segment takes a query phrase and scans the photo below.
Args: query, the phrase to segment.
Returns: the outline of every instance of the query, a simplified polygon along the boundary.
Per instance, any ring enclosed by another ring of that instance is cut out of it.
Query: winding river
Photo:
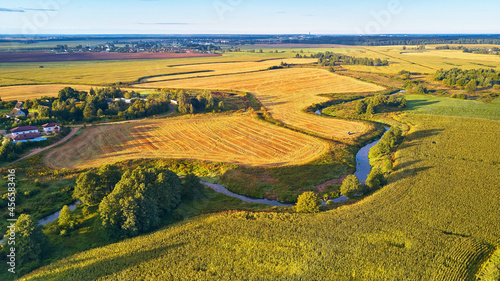
[[[377,140],[365,146],[360,149],[356,156],[357,169],[354,175],[356,175],[361,183],[363,183],[366,181],[367,177],[371,170],[371,166],[369,162],[368,154],[370,149],[376,145],[382,137]],[[200,182],[209,187],[213,190],[231,197],[237,198],[245,202],[266,204],[272,206],[290,207],[295,205],[289,204],[284,204],[275,200],[263,199],[255,199],[247,197],[242,195],[236,194],[230,191],[225,187],[219,184],[214,184],[206,182]],[[345,196],[341,196],[337,198],[332,200],[328,200],[334,203],[338,203],[347,201],[349,199]],[[323,201],[321,205],[326,205],[327,201]],[[391,128],[385,127],[386,132]]]
[[[290,207],[295,206],[292,204],[286,204],[279,202],[275,200],[263,199],[256,199],[237,194],[230,191],[225,187],[219,184],[215,184],[206,182],[200,182],[209,187],[213,190],[231,197],[237,198],[245,202],[253,203],[266,204],[271,206],[286,207]],[[371,170],[368,156],[369,150],[379,142],[381,138],[365,146],[360,149],[356,156],[356,161],[357,165],[356,172],[353,174],[358,177],[359,181],[363,183],[366,181],[367,177]],[[57,219],[59,216],[60,211],[58,211],[53,214],[44,218],[39,221],[39,225],[45,225]],[[327,200],[334,203],[338,203],[347,201],[349,199],[345,196],[341,196],[337,198],[332,200]],[[80,202],[78,202],[68,206],[72,212]],[[323,201],[321,205],[326,205],[327,201]],[[386,126],[386,132],[390,129]]]

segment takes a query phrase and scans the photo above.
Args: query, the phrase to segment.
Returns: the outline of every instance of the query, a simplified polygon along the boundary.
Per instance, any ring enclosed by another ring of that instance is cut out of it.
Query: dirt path
[[[37,148],[33,149],[30,153],[12,162],[1,167],[0,168],[2,168],[15,164],[15,163],[35,155],[52,148],[61,144],[65,142],[75,135],[78,130],[84,126],[82,125],[76,125],[74,126],[70,126],[72,129],[70,133],[65,137],[59,141],[49,146],[41,148]],[[97,124],[95,125],[109,125],[125,123],[132,122],[136,122],[145,120],[150,119],[150,118],[145,118],[143,119],[136,119],[117,122],[113,122]],[[171,103],[170,106],[170,113],[159,116],[154,117],[156,118],[151,118],[152,119],[167,117],[175,113],[175,108]],[[88,125],[91,126],[93,125]]]

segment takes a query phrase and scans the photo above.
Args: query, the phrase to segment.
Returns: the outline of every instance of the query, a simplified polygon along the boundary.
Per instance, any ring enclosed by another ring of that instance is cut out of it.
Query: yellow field
[[[306,59],[288,58],[284,59],[276,59],[260,61],[243,62],[225,63],[212,63],[191,65],[191,64],[170,67],[180,73],[211,70],[210,72],[186,74],[163,76],[151,78],[146,80],[151,82],[158,81],[162,81],[200,77],[206,77],[216,75],[232,74],[237,73],[265,70],[273,66],[279,66],[282,62],[290,64],[305,64],[317,62],[317,59],[311,58]]]
[[[75,168],[94,167],[109,163],[131,159],[152,158],[196,159],[217,162],[226,162],[254,166],[274,166],[307,163],[329,150],[329,145],[325,142],[303,134],[297,133],[271,125],[253,118],[242,116],[221,116],[213,117],[180,118],[165,120],[145,121],[109,126],[99,126],[88,129],[66,144],[46,154],[43,161],[53,168]]]
[[[390,65],[378,67],[358,65],[345,65],[344,67],[352,70],[378,73],[395,74],[402,70],[407,70],[420,73],[432,74],[439,69],[450,69],[455,67],[465,69],[490,68],[500,68],[500,56],[490,55],[464,53],[460,50],[435,50],[435,46],[426,46],[426,50],[421,52],[409,49],[416,46],[408,46],[406,50],[402,50],[403,46],[387,46],[365,47],[363,49],[355,48],[345,50],[345,52],[339,51],[347,55],[358,57],[389,59]]]
[[[361,122],[355,122],[318,116],[302,112],[307,107],[315,103],[319,103],[329,100],[316,95],[323,93],[346,93],[367,92],[383,90],[382,87],[346,77],[330,73],[326,70],[303,68],[291,68],[262,72],[230,75],[213,78],[196,78],[184,80],[170,81],[147,84],[147,86],[158,88],[164,87],[177,88],[183,88],[240,90],[255,93],[256,96],[275,118],[285,123],[310,132],[316,133],[328,138],[339,139],[357,138],[368,130],[367,125]],[[349,131],[352,135],[348,136]]]
[[[95,89],[103,87],[101,86],[80,85],[60,84],[46,84],[42,85],[27,85],[0,87],[0,98],[5,101],[16,100],[24,101],[28,99],[40,98],[44,96],[53,97],[57,97],[59,91],[65,87],[70,87],[76,90],[81,91],[89,91],[92,87]],[[139,91],[142,89],[134,88],[122,88],[122,90],[132,90]]]
[[[47,62],[27,63],[0,63],[0,86],[8,86],[18,84],[48,83],[71,84],[98,84],[122,82],[133,82],[142,77],[167,74],[176,74],[179,70],[168,66],[177,65],[221,62],[248,61],[258,61],[269,58],[279,58],[283,56],[279,54],[263,56],[259,56],[255,55],[247,57],[224,56],[220,57],[190,58],[145,60],[100,61]]]

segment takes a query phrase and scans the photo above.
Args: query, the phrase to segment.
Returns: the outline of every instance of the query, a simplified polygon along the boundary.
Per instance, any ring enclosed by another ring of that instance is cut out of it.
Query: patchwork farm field
[[[327,152],[329,147],[327,143],[309,136],[277,127],[251,117],[239,116],[223,116],[221,117],[207,117],[179,118],[166,120],[137,122],[110,126],[99,126],[86,129],[78,136],[66,144],[51,151],[45,155],[44,160],[46,164],[54,168],[75,168],[96,167],[106,163],[111,163],[130,159],[149,158],[195,159],[216,162],[223,162],[254,166],[275,166],[300,164],[309,162]]]
[[[269,67],[278,66],[282,63],[293,64],[308,64],[317,62],[317,59],[312,58],[306,59],[286,58],[284,59],[270,59],[258,61],[244,62],[232,62],[210,63],[190,64],[171,66],[174,69],[178,70],[179,73],[193,72],[194,73],[163,76],[154,77],[145,79],[146,81],[151,82],[166,81],[182,79],[205,77],[239,73],[252,72],[269,69]]]
[[[264,280],[290,279],[329,280],[474,280],[481,268],[499,245],[500,229],[500,189],[498,185],[500,181],[500,153],[497,141],[500,137],[500,121],[484,119],[413,114],[406,113],[399,120],[412,126],[397,154],[395,168],[387,186],[355,204],[319,214],[303,214],[231,212],[197,217],[153,233],[77,254],[55,262],[26,276],[21,280],[42,280],[149,279],[188,279],[233,280],[237,279]]]
[[[279,54],[274,54],[271,56],[257,56],[254,54],[251,56],[233,56],[190,58],[158,59],[144,60],[125,60],[101,61],[48,62],[0,63],[0,86],[16,85],[42,83],[77,84],[103,85],[121,82],[135,82],[143,77],[172,74],[179,74],[179,70],[168,66],[191,64],[223,63],[224,62],[237,62],[260,61],[264,59],[276,59],[284,57]]]
[[[373,129],[372,125],[362,122],[328,118],[302,112],[305,108],[315,103],[326,102],[328,98],[317,96],[322,93],[357,93],[379,91],[385,88],[348,77],[337,75],[321,69],[299,68],[291,68],[289,69],[281,69],[262,72],[221,76],[216,78],[195,78],[184,80],[167,81],[148,84],[148,87],[160,88],[165,87],[171,88],[212,89],[238,90],[252,92],[269,111],[273,117],[291,126],[329,138],[336,139],[353,139],[359,137]],[[348,132],[353,133],[349,137]]]
[[[402,70],[410,70],[413,72],[427,74],[433,74],[436,70],[443,69],[459,68],[466,69],[489,68],[495,69],[500,68],[500,56],[481,54],[464,53],[460,50],[440,50],[430,49],[436,46],[427,46],[425,51],[408,50],[414,48],[418,46],[407,46],[407,50],[403,50],[403,46],[380,46],[348,49],[343,52],[340,49],[339,52],[350,56],[388,59],[391,65],[377,67],[358,65],[345,65],[344,68],[357,71],[378,73],[391,74],[396,74]]]

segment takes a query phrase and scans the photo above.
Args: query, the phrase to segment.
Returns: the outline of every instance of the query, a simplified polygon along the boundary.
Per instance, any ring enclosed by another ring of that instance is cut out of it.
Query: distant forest
[[[330,44],[353,45],[378,46],[385,45],[414,45],[437,44],[500,44],[500,35],[445,35],[441,36],[431,35],[413,36],[409,35],[407,36],[399,35],[389,36],[375,35],[373,36],[325,36],[300,39],[292,39],[284,40],[283,43],[319,44]]]

